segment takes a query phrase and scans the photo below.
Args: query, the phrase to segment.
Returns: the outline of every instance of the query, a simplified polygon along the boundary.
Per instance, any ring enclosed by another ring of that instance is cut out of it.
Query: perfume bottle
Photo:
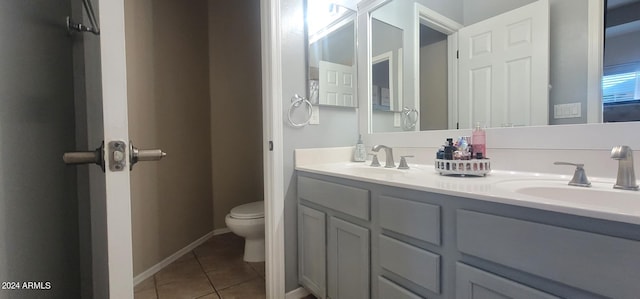
[[[472,142],[473,148],[474,154],[473,152],[474,157],[481,157],[485,158],[487,157],[486,150],[486,137],[485,130],[482,129],[479,122],[477,122],[474,130],[472,133]],[[478,153],[482,153],[480,155],[476,154]]]

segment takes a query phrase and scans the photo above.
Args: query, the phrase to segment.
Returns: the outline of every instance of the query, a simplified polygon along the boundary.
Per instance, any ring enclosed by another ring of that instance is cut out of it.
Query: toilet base
[[[247,262],[265,262],[265,238],[253,239],[245,238],[245,242],[244,255],[243,260]]]

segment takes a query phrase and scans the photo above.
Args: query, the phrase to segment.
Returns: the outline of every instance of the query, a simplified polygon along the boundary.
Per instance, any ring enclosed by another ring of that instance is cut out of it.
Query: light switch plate
[[[398,112],[394,112],[394,127],[398,128],[399,126],[400,128],[401,122],[401,114]]]
[[[556,119],[569,118],[580,118],[581,116],[581,103],[579,102],[575,102],[577,103],[561,104],[554,105],[554,118]]]
[[[312,108],[312,114],[310,119],[309,124],[313,125],[317,125],[320,124],[319,111],[319,107],[316,105],[315,104]]]

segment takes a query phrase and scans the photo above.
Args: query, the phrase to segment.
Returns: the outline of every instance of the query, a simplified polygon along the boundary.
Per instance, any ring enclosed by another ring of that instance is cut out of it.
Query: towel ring
[[[415,128],[417,121],[419,117],[419,112],[414,108],[412,108],[404,107],[401,115],[402,121],[402,126],[403,130],[407,131],[412,130]],[[415,115],[412,119],[412,114]]]
[[[309,100],[304,97],[295,94],[291,99],[291,104],[288,111],[288,120],[290,124],[294,127],[302,127],[308,125],[311,119],[313,111],[313,105]],[[300,123],[296,123],[293,119],[292,114],[294,110],[302,105],[302,104],[306,104],[308,113],[306,121]]]

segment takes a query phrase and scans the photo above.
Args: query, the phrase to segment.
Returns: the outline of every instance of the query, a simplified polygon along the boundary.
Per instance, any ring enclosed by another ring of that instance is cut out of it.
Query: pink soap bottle
[[[474,158],[477,157],[477,153],[483,153],[480,155],[484,158],[488,157],[487,156],[486,149],[486,139],[485,130],[482,129],[479,122],[477,122],[475,128],[472,133],[472,142],[474,154]]]

